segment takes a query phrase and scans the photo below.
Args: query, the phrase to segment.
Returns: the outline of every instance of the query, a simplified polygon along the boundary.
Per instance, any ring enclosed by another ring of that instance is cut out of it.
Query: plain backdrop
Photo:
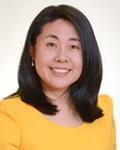
[[[40,10],[49,5],[68,4],[76,7],[82,11],[87,17],[90,21],[93,27],[100,49],[103,61],[103,71],[104,71],[102,84],[101,88],[100,93],[108,94],[113,98],[114,116],[116,122],[117,136],[117,149],[120,150],[120,104],[120,86],[119,88],[120,82],[119,78],[120,76],[120,4],[119,0],[73,0],[23,0],[0,0],[0,99],[12,93],[16,90],[18,86],[17,79],[17,74],[18,66],[23,47],[27,32],[30,24],[34,17],[38,14]]]

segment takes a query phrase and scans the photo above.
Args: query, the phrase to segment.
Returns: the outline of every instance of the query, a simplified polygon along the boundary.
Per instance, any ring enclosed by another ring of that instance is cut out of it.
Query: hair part
[[[65,5],[59,5],[57,6],[50,6],[42,10],[36,17],[33,21],[29,29],[26,39],[19,67],[18,76],[19,88],[17,92],[17,93],[21,98],[23,102],[30,104],[40,111],[45,114],[54,115],[58,112],[57,107],[56,105],[52,104],[50,98],[46,96],[43,90],[43,89],[40,78],[37,73],[34,67],[31,66],[32,59],[31,57],[30,50],[30,46],[36,44],[36,40],[37,36],[41,33],[43,28],[46,23],[52,22],[58,19],[63,19],[69,21],[74,27],[79,35],[82,47],[83,61],[83,68],[82,73],[79,79],[69,87],[68,91],[70,96],[70,104],[74,106],[75,110],[74,110],[83,120],[84,121],[88,122],[92,122],[98,118],[102,117],[103,115],[102,111],[97,105],[98,95],[102,78],[102,63],[100,53],[94,33],[90,23],[84,14],[77,9],[71,6]]]

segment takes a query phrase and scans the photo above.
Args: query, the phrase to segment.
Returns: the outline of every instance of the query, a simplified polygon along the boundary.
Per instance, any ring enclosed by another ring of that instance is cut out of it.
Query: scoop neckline
[[[87,127],[85,126],[89,126],[87,125],[91,123],[89,123],[84,121],[81,125],[79,125],[72,127],[64,126],[56,123],[48,119],[45,115],[45,114],[33,107],[34,106],[28,105],[37,112],[39,117],[41,117],[39,118],[43,120],[41,121],[43,121],[50,126],[54,128],[56,128],[66,130],[72,130],[70,131],[75,130],[79,130],[85,128]]]
[[[68,130],[76,130],[84,128],[88,123],[86,122],[84,122],[80,125],[72,126],[74,127],[65,126],[58,124],[50,120],[41,112],[39,113],[43,121],[45,122],[51,126],[57,128],[61,129],[65,130],[63,129]]]

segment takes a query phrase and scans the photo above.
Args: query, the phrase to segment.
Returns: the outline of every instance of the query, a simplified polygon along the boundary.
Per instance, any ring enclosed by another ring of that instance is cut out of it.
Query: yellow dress
[[[101,95],[100,97],[99,95],[98,105],[103,109],[104,113],[104,117],[101,118],[96,120],[92,123],[83,123],[81,126],[77,127],[64,127],[56,124],[50,121],[40,112],[33,107],[21,101],[19,97],[7,99],[0,102],[0,150],[114,150],[116,149],[115,138],[115,129],[114,120],[112,114],[112,101],[109,97],[105,95]]]

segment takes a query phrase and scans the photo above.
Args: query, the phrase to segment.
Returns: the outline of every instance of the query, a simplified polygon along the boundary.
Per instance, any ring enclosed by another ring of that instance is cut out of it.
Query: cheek
[[[35,68],[38,75],[41,79],[44,77],[46,68],[45,68],[47,64],[46,60],[48,59],[44,59],[46,58],[42,55],[42,57],[40,54],[36,54],[38,55],[35,57]]]
[[[43,62],[44,64],[44,60],[45,61],[47,57],[45,53],[41,50],[38,49],[35,54],[35,60],[36,64],[40,64],[40,66]]]
[[[73,58],[74,67],[79,70],[82,70],[83,62],[82,57],[79,55],[78,55],[74,57]]]
[[[40,73],[42,72],[46,72],[44,71],[48,68],[46,67],[49,67],[50,64],[52,59],[52,55],[44,51],[38,51],[36,54],[35,59],[35,63],[36,71]]]
[[[78,59],[80,60],[75,60],[75,75],[77,79],[80,78],[82,71],[83,67],[82,60]]]

